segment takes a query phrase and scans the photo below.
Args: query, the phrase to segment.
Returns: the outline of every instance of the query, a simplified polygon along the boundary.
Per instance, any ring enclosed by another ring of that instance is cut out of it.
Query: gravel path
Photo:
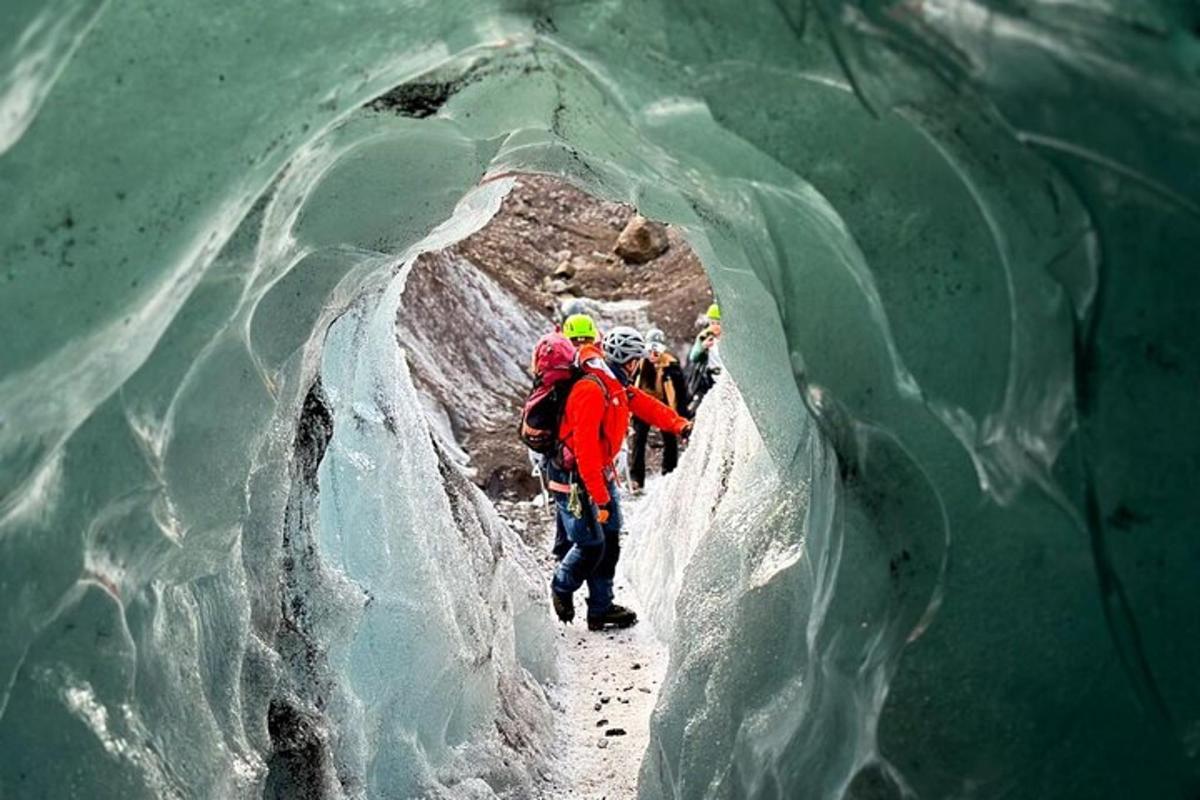
[[[545,800],[634,800],[642,757],[647,747],[649,722],[668,663],[668,651],[644,621],[628,629],[589,633],[586,626],[585,588],[575,595],[578,616],[574,624],[558,626],[560,681],[549,689],[556,715],[558,757],[541,796]],[[544,511],[531,504],[500,501],[496,508],[530,543],[544,553],[547,584],[555,563],[548,553],[553,528]],[[641,603],[618,567],[616,601],[640,612]],[[627,515],[635,501],[626,500]]]
[[[557,688],[559,739],[563,743],[561,785],[555,787],[553,797],[577,800],[631,800],[636,797],[637,780],[642,758],[648,743],[648,724],[667,664],[667,648],[654,637],[649,626],[642,623],[626,630],[591,633],[578,621],[560,633],[561,685]],[[618,599],[638,607],[632,592],[618,588]]]

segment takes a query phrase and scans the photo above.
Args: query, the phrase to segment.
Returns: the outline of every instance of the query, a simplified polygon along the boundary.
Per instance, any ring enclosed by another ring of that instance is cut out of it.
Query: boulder
[[[635,215],[626,225],[620,234],[614,247],[614,252],[627,262],[638,264],[645,263],[657,257],[667,250],[669,245],[665,225],[651,221],[639,215]]]

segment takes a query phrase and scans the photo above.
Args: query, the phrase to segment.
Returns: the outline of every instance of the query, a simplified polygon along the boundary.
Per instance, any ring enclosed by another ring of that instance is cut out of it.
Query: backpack
[[[544,455],[554,455],[558,441],[558,431],[569,393],[574,384],[583,374],[576,362],[574,346],[558,331],[542,337],[536,345],[533,358],[534,382],[523,406],[519,430],[520,438],[529,449]]]

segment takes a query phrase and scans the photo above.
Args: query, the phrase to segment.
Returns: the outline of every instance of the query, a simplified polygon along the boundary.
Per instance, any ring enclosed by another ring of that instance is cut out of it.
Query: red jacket
[[[671,433],[680,434],[688,421],[647,393],[635,387],[623,385],[608,368],[599,349],[593,345],[585,345],[578,353],[579,362],[586,376],[576,381],[567,399],[558,437],[574,456],[578,473],[593,502],[602,507],[610,501],[605,474],[619,452],[627,431],[631,414],[652,426]],[[603,390],[596,380],[604,384]]]

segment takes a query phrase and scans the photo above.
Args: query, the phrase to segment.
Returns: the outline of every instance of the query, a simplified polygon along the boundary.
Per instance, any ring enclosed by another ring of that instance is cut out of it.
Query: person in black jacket
[[[723,368],[718,349],[718,344],[721,333],[721,318],[719,305],[713,303],[699,322],[703,323],[703,328],[697,336],[688,356],[687,388],[690,396],[690,403],[683,413],[690,418],[694,416],[703,397],[712,387]]]
[[[642,360],[635,377],[635,384],[683,416],[688,406],[686,381],[678,359],[666,348],[664,332],[656,328],[648,331],[645,337],[648,355]],[[630,475],[633,492],[641,491],[645,481],[646,461],[645,456],[650,427],[636,418],[633,422],[633,438],[630,469]],[[662,435],[663,443],[663,458],[662,471],[664,475],[674,470],[678,461],[679,442],[677,437],[664,431]]]

